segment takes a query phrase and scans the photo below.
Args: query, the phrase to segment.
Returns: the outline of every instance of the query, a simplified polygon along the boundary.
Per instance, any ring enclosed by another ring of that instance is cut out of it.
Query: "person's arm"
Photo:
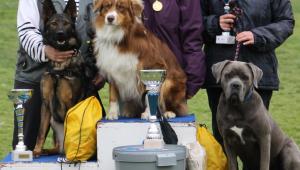
[[[203,42],[202,37],[202,33],[203,29],[201,12],[200,1],[194,0],[185,0],[179,2],[180,10],[181,14],[180,27],[179,26],[180,32],[180,37],[182,41],[182,45],[183,54],[182,54],[186,62],[185,68],[183,68],[187,76],[187,97],[189,98],[195,95],[196,93],[204,83],[205,77],[206,68],[205,63],[205,57],[202,48]]]
[[[45,55],[45,47],[43,43],[43,39],[41,33],[39,29],[40,17],[38,8],[36,0],[19,0],[19,4],[17,16],[17,28],[19,39],[21,45],[30,57],[37,62],[44,62],[48,61],[48,60]]]
[[[254,44],[253,44],[256,49],[260,51],[266,51],[273,50],[277,47],[281,45],[293,32],[294,24],[294,19],[290,0],[273,0],[273,2],[271,6],[272,16],[273,23],[263,26],[252,29],[251,32],[253,33],[254,39]]]

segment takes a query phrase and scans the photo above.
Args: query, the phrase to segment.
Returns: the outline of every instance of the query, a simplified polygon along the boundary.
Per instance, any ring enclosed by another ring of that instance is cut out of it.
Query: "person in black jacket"
[[[215,83],[217,82],[212,75],[211,66],[216,63],[225,60],[234,60],[237,43],[240,43],[239,55],[237,60],[252,63],[259,67],[263,72],[263,77],[259,83],[257,91],[261,96],[266,107],[268,109],[273,90],[279,90],[279,82],[277,70],[278,62],[275,53],[275,49],[279,46],[293,33],[294,23],[294,19],[290,0],[237,0],[230,3],[235,3],[235,6],[241,10],[241,14],[237,16],[234,14],[224,14],[224,8],[225,2],[222,0],[201,0],[202,11],[204,19],[203,20],[205,29],[203,33],[204,41],[204,51],[206,55],[207,72],[205,86],[207,92],[209,104],[212,114],[212,123],[213,133],[216,139],[222,144],[222,139],[217,128],[216,115],[219,98],[222,91],[220,85]],[[216,44],[216,36],[221,35],[223,31],[231,31],[236,39],[236,44]]]

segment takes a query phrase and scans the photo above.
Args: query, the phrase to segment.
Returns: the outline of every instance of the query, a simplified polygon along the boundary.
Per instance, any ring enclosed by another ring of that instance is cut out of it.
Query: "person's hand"
[[[223,14],[225,15],[221,15],[219,18],[219,23],[222,30],[226,31],[230,31],[231,28],[233,28],[233,26],[236,16],[231,14]]]
[[[252,32],[250,31],[243,31],[245,32],[238,33],[236,37],[236,41],[238,41],[238,43],[243,43],[243,45],[253,45],[254,43],[254,36]]]
[[[58,62],[62,62],[69,58],[73,56],[74,52],[73,50],[67,51],[61,51],[57,50],[54,48],[50,46],[46,45],[45,48],[45,53],[46,57],[53,61]]]
[[[104,87],[106,80],[105,79],[102,75],[98,74],[97,74],[92,81],[97,90],[98,90]]]

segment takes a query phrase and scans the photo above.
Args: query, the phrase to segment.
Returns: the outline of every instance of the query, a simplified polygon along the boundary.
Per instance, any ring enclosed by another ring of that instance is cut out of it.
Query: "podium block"
[[[112,156],[113,148],[118,146],[133,145],[138,145],[142,144],[146,136],[147,131],[150,124],[148,121],[143,120],[139,119],[134,119],[123,118],[113,121],[103,120],[99,121],[97,125],[97,161],[91,161],[83,163],[77,164],[71,164],[61,163],[63,164],[57,162],[58,155],[48,156],[42,156],[38,158],[34,158],[32,162],[14,162],[11,158],[11,154],[8,154],[4,159],[0,161],[0,170],[60,170],[62,169],[67,170],[75,170],[79,169],[84,170],[115,170],[115,163]],[[194,115],[190,115],[185,117],[180,117],[168,120],[178,136],[179,144],[186,143],[191,143],[196,141],[196,134],[195,119]]]
[[[150,123],[146,120],[127,118],[121,118],[118,120],[111,121],[107,120],[102,120],[98,122],[97,129],[97,153],[98,165],[100,169],[105,170],[115,170],[115,163],[112,156],[112,152],[114,147],[129,145],[141,145],[146,136]],[[189,116],[173,118],[168,120],[175,131],[178,137],[178,144],[191,143],[196,141],[196,134],[195,119],[194,115],[189,115]]]

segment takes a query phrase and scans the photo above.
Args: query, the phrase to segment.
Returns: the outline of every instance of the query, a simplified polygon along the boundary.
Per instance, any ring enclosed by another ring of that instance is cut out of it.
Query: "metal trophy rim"
[[[11,89],[10,92],[31,92],[34,90],[32,89]]]

